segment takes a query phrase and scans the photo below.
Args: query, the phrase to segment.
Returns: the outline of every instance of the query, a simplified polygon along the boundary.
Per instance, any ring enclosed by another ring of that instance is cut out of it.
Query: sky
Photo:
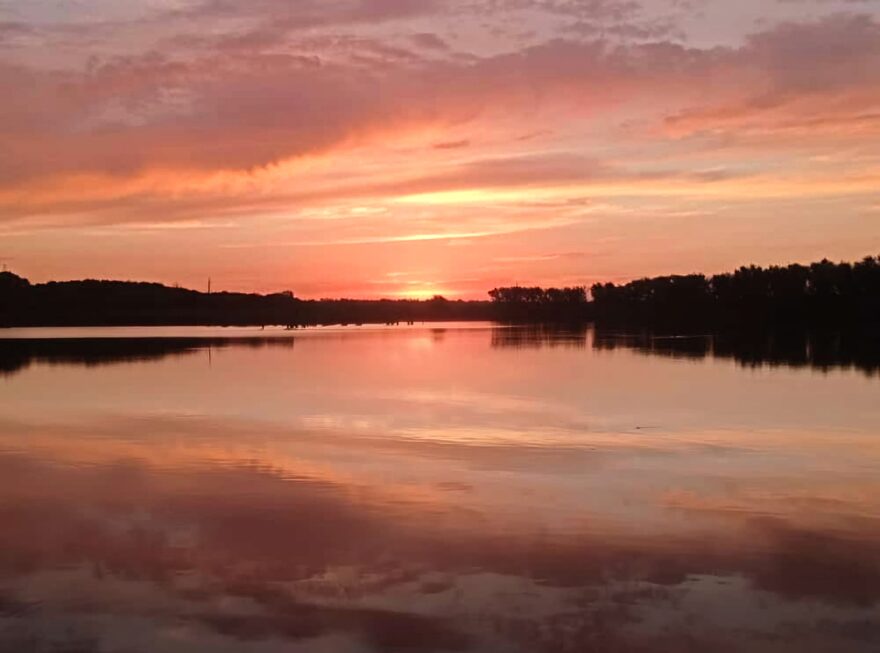
[[[300,297],[420,297],[480,298],[499,285],[582,285],[664,274],[725,271],[741,265],[856,258],[880,253],[880,0],[248,0],[0,0],[0,264],[34,281],[88,278],[147,280],[193,287],[264,292],[291,290]]]

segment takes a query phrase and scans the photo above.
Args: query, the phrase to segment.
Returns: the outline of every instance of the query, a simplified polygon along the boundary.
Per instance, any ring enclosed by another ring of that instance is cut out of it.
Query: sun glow
[[[303,298],[343,296],[425,299],[483,297],[488,288],[519,282],[547,286],[577,285],[655,275],[732,269],[742,264],[858,258],[879,249],[880,123],[880,7],[877,2],[834,0],[806,3],[701,0],[710,10],[699,21],[672,2],[409,2],[214,3],[185,0],[148,3],[198,7],[198,21],[169,10],[104,27],[110,15],[142,3],[101,1],[87,19],[48,0],[0,0],[0,25],[13,16],[15,47],[1,51],[0,79],[6,87],[23,89],[0,114],[0,258],[33,281],[80,278],[139,279],[202,288],[208,275],[224,290],[275,292],[290,289]],[[420,272],[413,278],[385,277],[403,264]],[[523,21],[531,26],[528,40],[503,26]],[[582,27],[602,23],[604,36]]]
[[[428,300],[438,296],[446,297],[456,293],[433,286],[418,286],[403,289],[394,293],[394,297],[399,299],[422,300]]]

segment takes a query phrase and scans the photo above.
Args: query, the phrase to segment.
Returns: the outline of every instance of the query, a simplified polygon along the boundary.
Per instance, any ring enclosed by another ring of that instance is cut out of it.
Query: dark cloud
[[[420,47],[432,50],[448,50],[449,46],[444,39],[433,33],[420,33],[414,35],[411,37],[414,44]]]
[[[227,0],[204,0],[188,7],[171,11],[171,15],[201,21],[223,18],[240,18],[249,16],[283,23],[285,27],[301,29],[331,24],[336,25],[354,23],[380,22],[434,13],[441,7],[435,0],[298,0],[295,4],[284,0],[255,0],[246,4]]]
[[[438,149],[442,150],[447,149],[458,149],[470,147],[471,143],[469,139],[462,139],[462,140],[437,142],[433,145],[434,149]]]

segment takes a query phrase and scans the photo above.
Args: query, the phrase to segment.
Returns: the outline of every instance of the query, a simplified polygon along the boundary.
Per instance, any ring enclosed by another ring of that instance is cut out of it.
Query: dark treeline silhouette
[[[847,324],[880,325],[880,258],[868,257],[857,263],[834,263],[826,260],[808,265],[795,264],[784,267],[743,267],[734,272],[707,277],[703,275],[669,276],[637,280],[624,285],[596,284],[591,288],[593,311],[597,320],[608,323],[680,327],[721,326],[750,326]]]
[[[553,322],[581,322],[591,319],[592,314],[585,287],[548,288],[515,286],[492,289],[489,293],[493,305],[495,318],[506,321]]]
[[[372,323],[394,323],[436,320],[494,320],[493,306],[487,301],[451,301],[438,296],[428,301],[406,300],[355,300],[347,299],[301,300],[289,292],[268,295],[222,292],[206,293],[153,283],[90,280],[34,284],[9,272],[0,272],[0,326],[171,325],[284,325],[295,326]]]
[[[303,326],[325,324],[398,323],[449,320],[489,320],[509,322],[579,323],[593,320],[600,324],[685,331],[788,326],[880,326],[880,258],[868,257],[857,263],[835,263],[825,260],[814,264],[764,268],[753,266],[709,277],[699,274],[642,279],[621,285],[608,283],[592,285],[589,298],[585,288],[501,287],[489,292],[490,301],[451,301],[439,296],[429,300],[363,300],[341,299],[301,300],[289,292],[266,295],[224,292],[208,293],[151,283],[89,280],[35,284],[9,272],[0,272],[0,326],[129,325],[275,325]]]
[[[13,326],[38,325],[56,326],[79,325],[119,325],[274,324],[285,323],[295,314],[298,303],[291,293],[264,295],[220,292],[211,294],[153,283],[91,280],[34,284],[8,272],[0,273],[0,325]]]

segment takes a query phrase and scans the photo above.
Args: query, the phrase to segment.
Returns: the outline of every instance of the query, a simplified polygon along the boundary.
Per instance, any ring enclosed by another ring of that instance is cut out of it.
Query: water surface
[[[840,338],[766,339],[744,343],[704,338],[660,338],[538,328],[451,324],[392,328],[330,328],[291,332],[249,329],[8,329],[0,343],[0,651],[164,652],[605,651],[876,651],[880,642],[880,384],[875,355]]]

